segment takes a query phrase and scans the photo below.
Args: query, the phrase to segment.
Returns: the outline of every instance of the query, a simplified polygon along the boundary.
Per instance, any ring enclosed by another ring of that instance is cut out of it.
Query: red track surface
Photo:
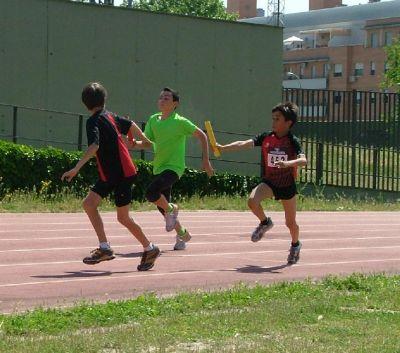
[[[239,282],[252,284],[320,277],[330,274],[347,274],[355,272],[400,272],[400,214],[393,212],[340,213],[336,212],[300,212],[298,217],[303,245],[300,263],[290,267],[285,264],[289,245],[289,233],[285,226],[283,213],[272,213],[275,226],[261,242],[255,243],[250,242],[250,233],[257,224],[255,217],[247,212],[207,212],[181,212],[180,220],[191,232],[193,237],[186,251],[172,251],[175,235],[165,232],[163,220],[157,212],[132,213],[150,239],[160,247],[163,253],[150,272],[137,272],[136,267],[140,259],[141,248],[136,241],[117,221],[114,213],[104,213],[105,227],[112,246],[117,255],[116,259],[93,266],[84,265],[81,260],[97,245],[97,239],[85,214],[0,214],[0,312],[5,313],[24,310],[39,306],[62,306],[83,300],[103,301],[120,298],[131,298],[144,292],[155,292],[159,294],[175,293],[183,290],[224,288]]]

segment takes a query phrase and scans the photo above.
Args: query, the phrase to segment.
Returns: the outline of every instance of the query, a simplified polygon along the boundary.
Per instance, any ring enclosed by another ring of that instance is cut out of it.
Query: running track
[[[165,232],[163,220],[157,212],[131,213],[154,243],[160,246],[162,253],[153,270],[146,272],[137,272],[136,267],[140,259],[141,248],[125,229],[118,224],[114,213],[104,213],[105,228],[118,258],[93,266],[84,265],[81,260],[97,245],[97,238],[84,214],[0,214],[0,312],[7,313],[24,310],[39,306],[67,306],[77,301],[86,300],[106,301],[110,299],[131,298],[144,292],[154,292],[165,295],[184,290],[224,288],[239,282],[252,284],[320,277],[330,274],[347,274],[355,272],[379,272],[400,273],[400,213],[392,212],[300,212],[298,216],[303,244],[301,260],[298,264],[290,267],[286,265],[289,236],[285,226],[283,212],[271,213],[275,226],[261,242],[250,243],[249,235],[258,222],[249,212],[181,212],[180,220],[191,232],[193,237],[186,251],[173,252],[174,235]]]

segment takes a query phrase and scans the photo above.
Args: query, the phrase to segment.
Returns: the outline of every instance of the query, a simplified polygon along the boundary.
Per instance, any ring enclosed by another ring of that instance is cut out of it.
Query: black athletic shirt
[[[127,148],[120,135],[127,135],[132,124],[132,121],[118,116],[105,110],[97,112],[88,119],[86,123],[86,128],[88,145],[95,144],[99,146],[96,155],[98,171],[101,180],[113,183],[117,183],[124,178],[132,176],[136,174],[136,168],[130,156]]]

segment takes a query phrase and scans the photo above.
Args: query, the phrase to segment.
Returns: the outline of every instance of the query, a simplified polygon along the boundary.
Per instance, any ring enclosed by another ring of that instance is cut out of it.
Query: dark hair
[[[272,108],[272,113],[277,112],[281,112],[285,119],[285,121],[291,121],[292,123],[291,128],[297,122],[298,114],[298,109],[297,105],[291,102],[287,102],[285,103],[281,103]]]
[[[105,103],[105,101],[107,97],[107,92],[105,88],[99,83],[95,82],[91,82],[84,87],[82,91],[82,96],[81,94],[82,101],[87,108],[89,110],[90,110],[97,107],[103,107]]]
[[[179,102],[180,100],[180,99],[178,91],[176,91],[168,87],[164,87],[162,91],[170,92],[172,93],[173,101],[175,102]]]

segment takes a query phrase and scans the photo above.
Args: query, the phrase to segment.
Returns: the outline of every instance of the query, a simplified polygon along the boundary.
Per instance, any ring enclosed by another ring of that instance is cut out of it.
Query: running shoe
[[[153,267],[156,260],[160,255],[160,251],[158,247],[154,245],[153,244],[153,249],[148,251],[144,251],[142,255],[141,262],[137,267],[138,272],[139,271],[145,271],[149,270]]]
[[[108,249],[104,249],[98,248],[93,250],[92,249],[90,256],[83,258],[83,262],[88,265],[92,265],[97,264],[103,261],[107,261],[111,260],[115,258],[114,253],[114,251],[110,248]]]
[[[268,216],[267,221],[268,222],[262,223],[261,222],[253,232],[251,237],[251,241],[253,242],[257,242],[262,239],[262,238],[266,232],[272,228],[274,224],[273,223],[271,219]]]
[[[173,210],[170,212],[165,212],[166,230],[168,232],[172,231],[175,227],[177,222],[178,213],[179,211],[177,205],[173,204]]]
[[[289,250],[289,254],[287,260],[288,264],[296,264],[300,258],[300,252],[302,245],[299,241],[299,245],[295,247],[291,245],[290,249]]]

